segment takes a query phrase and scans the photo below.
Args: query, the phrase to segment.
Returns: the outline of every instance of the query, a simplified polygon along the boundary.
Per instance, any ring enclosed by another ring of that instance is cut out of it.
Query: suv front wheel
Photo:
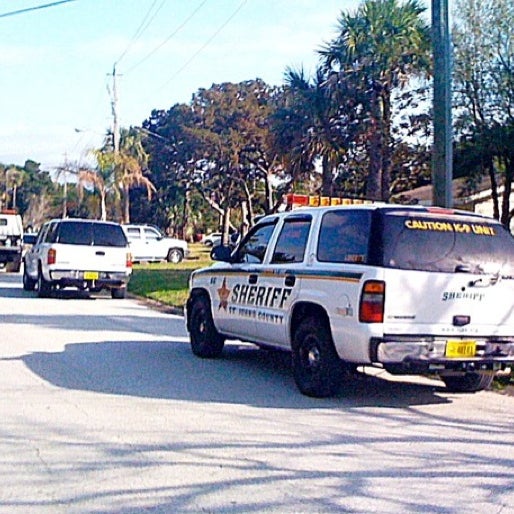
[[[190,330],[191,348],[194,355],[203,358],[215,358],[221,355],[224,345],[224,337],[216,331],[212,316],[210,302],[205,296],[200,296],[195,299],[191,309],[190,320]]]

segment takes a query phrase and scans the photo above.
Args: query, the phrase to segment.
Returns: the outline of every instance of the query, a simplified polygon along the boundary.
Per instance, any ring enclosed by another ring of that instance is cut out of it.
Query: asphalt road
[[[294,513],[354,512],[361,513],[514,513],[514,397],[491,392],[468,395],[447,393],[439,382],[423,379],[393,380],[384,373],[361,376],[347,393],[326,401],[303,397],[295,388],[286,357],[235,343],[227,346],[223,360],[200,360],[191,355],[182,317],[156,312],[133,300],[114,300],[102,295],[90,297],[71,293],[44,300],[22,290],[20,275],[0,274],[0,513],[11,513],[200,513],[243,513],[261,512]]]

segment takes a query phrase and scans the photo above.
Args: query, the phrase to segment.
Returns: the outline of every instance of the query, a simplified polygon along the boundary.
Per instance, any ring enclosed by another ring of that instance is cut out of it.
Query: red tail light
[[[362,290],[359,309],[359,321],[366,323],[382,323],[384,317],[385,285],[384,281],[370,280],[365,282]]]
[[[126,257],[126,267],[128,268],[132,268],[132,257],[130,252],[127,252]]]
[[[55,264],[56,262],[56,251],[54,248],[50,248],[47,255],[47,264],[50,265]]]

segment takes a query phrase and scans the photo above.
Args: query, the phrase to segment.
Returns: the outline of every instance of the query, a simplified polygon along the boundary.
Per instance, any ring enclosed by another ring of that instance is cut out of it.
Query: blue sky
[[[341,11],[353,11],[359,6],[359,0],[75,0],[61,5],[0,18],[0,163],[22,164],[29,158],[41,163],[43,169],[50,170],[63,164],[66,158],[74,163],[86,160],[88,149],[101,145],[102,136],[112,125],[111,104],[112,72],[115,62],[117,71],[118,109],[121,126],[140,125],[154,109],[166,109],[179,102],[189,102],[194,91],[222,82],[237,82],[258,77],[270,84],[282,84],[285,67],[302,65],[311,72],[317,62],[316,49],[334,36],[337,19]],[[52,0],[1,0],[0,14],[49,3]]]

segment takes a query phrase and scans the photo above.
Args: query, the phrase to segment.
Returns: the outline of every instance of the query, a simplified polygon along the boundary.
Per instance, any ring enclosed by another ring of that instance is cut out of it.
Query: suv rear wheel
[[[23,289],[26,291],[33,291],[35,288],[37,281],[31,278],[27,273],[24,266],[23,279]]]
[[[447,389],[452,392],[477,392],[489,388],[493,381],[494,377],[492,374],[466,373],[465,375],[459,376],[451,376],[441,377],[446,386]]]
[[[294,379],[299,390],[305,395],[320,398],[333,396],[339,391],[343,380],[343,365],[335,350],[329,328],[326,323],[314,317],[309,317],[300,322],[299,326],[294,335],[292,350],[292,363]]]
[[[45,298],[50,296],[52,290],[52,286],[50,282],[47,281],[44,277],[41,269],[40,268],[38,275],[37,285],[38,291],[38,296],[41,298]]]
[[[111,298],[116,299],[124,299],[126,295],[126,288],[114,288],[112,289],[111,290]]]

